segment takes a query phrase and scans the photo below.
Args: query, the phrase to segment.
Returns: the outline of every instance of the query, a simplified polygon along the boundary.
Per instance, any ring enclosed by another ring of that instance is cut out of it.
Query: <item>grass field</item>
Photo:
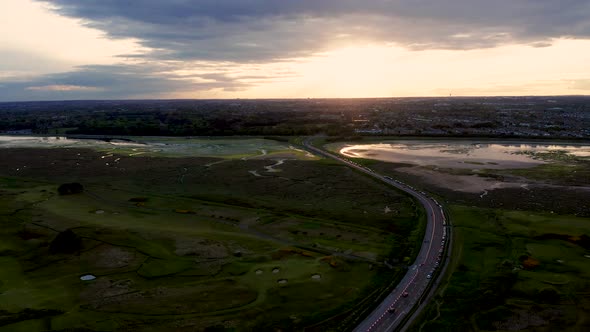
[[[301,329],[311,326],[316,330],[327,330],[341,326],[341,313],[360,313],[358,306],[379,297],[403,269],[402,260],[416,249],[407,240],[417,228],[420,213],[414,202],[405,195],[330,161],[289,159],[272,171],[266,168],[277,160],[199,157],[106,156],[99,151],[73,148],[48,149],[1,149],[0,155],[0,331],[59,331],[76,328],[91,331],[128,330],[143,331],[223,329],[248,330]],[[78,182],[84,185],[84,193],[64,196],[55,193],[59,183]],[[400,264],[393,271],[382,266],[383,258]],[[80,277],[93,275],[95,280],[83,281]]]
[[[450,266],[450,277],[443,286],[441,294],[428,309],[422,323],[414,326],[413,331],[487,331],[491,330],[532,331],[583,331],[590,327],[590,295],[588,291],[590,284],[590,247],[588,241],[590,230],[590,219],[547,213],[476,208],[455,205],[449,209],[454,227],[453,233],[455,253]]]

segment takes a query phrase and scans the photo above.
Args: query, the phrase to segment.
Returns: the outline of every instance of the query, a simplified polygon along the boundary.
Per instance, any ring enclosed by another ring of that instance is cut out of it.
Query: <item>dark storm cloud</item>
[[[552,38],[588,38],[590,34],[590,0],[447,0],[377,0],[369,1],[347,0],[151,0],[83,0],[54,0],[48,2],[55,5],[58,13],[82,19],[89,25],[105,31],[113,38],[136,38],[156,51],[145,56],[163,59],[193,59],[238,61],[242,62],[272,60],[296,57],[324,50],[335,44],[356,41],[392,42],[414,49],[444,48],[449,49],[468,49],[489,47],[509,43],[526,43],[537,47],[549,45]]]
[[[206,82],[199,82],[170,74],[164,75],[157,71],[157,66],[113,65],[96,65],[94,66],[84,66],[75,71],[48,75],[30,80],[13,80],[0,83],[0,101],[39,100],[95,99],[163,98],[177,93],[188,92],[193,93],[196,98],[199,92],[214,89],[222,89],[228,91],[235,91],[249,87],[249,84],[241,81],[242,79],[219,75],[206,78]],[[198,78],[198,75],[192,75],[191,78]]]
[[[49,3],[58,14],[80,19],[86,25],[104,31],[109,38],[134,38],[151,49],[145,53],[122,55],[136,65],[85,66],[70,72],[49,75],[27,80],[9,79],[10,72],[30,70],[29,60],[24,68],[8,64],[0,85],[0,100],[140,98],[159,98],[192,91],[194,98],[206,90],[209,97],[213,88],[231,91],[245,89],[271,80],[290,79],[293,73],[246,70],[241,68],[300,57],[342,46],[368,42],[397,44],[412,49],[474,49],[516,43],[539,47],[550,46],[553,38],[590,38],[590,1],[584,0],[366,0],[120,0],[36,0]],[[578,87],[587,87],[587,81],[571,83]],[[51,66],[35,60],[36,66]]]

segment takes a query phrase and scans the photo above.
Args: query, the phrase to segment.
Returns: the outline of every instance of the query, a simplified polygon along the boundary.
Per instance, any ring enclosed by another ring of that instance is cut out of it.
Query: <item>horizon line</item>
[[[492,98],[548,98],[581,97],[590,97],[590,94],[579,94],[567,95],[562,95],[463,95],[435,96],[431,95],[419,96],[409,96],[369,97],[303,97],[267,98],[263,97],[259,98],[163,98],[159,99],[155,98],[130,98],[108,99],[61,99],[49,100],[45,99],[33,100],[22,100],[0,101],[0,104],[11,103],[60,102],[84,102],[119,101],[207,101],[232,101],[243,100],[254,101],[258,100],[263,101],[292,100],[367,100],[390,99],[433,99],[437,98],[442,99]]]

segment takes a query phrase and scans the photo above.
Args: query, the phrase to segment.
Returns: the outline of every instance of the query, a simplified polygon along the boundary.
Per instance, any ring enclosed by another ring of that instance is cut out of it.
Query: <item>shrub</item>
[[[66,230],[66,231],[59,233],[56,237],[51,243],[49,249],[50,253],[55,254],[70,254],[74,253],[78,251],[82,248],[82,239],[77,235],[70,229]]]
[[[61,195],[70,195],[82,193],[84,190],[83,186],[79,183],[65,183],[67,184],[63,184],[58,187],[58,193]]]

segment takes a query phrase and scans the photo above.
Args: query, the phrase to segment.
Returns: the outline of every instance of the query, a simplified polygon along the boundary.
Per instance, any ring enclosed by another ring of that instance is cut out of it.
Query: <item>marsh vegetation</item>
[[[229,157],[200,156],[193,151],[193,157],[130,155],[124,150],[105,151],[74,147],[42,148],[3,148],[0,163],[0,223],[0,296],[4,319],[0,331],[59,330],[77,328],[99,331],[130,329],[146,330],[225,328],[242,330],[283,328],[323,330],[345,325],[363,313],[367,305],[384,294],[404,268],[403,259],[412,255],[420,235],[421,211],[409,197],[330,161],[312,159],[286,146],[285,152],[291,154],[272,157],[272,146],[261,145],[269,154],[263,158],[246,158],[236,147]],[[84,190],[70,195],[59,195],[57,188],[63,183],[80,183]],[[393,264],[394,270],[383,266],[384,259]],[[253,176],[249,171],[254,169],[263,176]],[[275,169],[278,157],[285,162]]]

